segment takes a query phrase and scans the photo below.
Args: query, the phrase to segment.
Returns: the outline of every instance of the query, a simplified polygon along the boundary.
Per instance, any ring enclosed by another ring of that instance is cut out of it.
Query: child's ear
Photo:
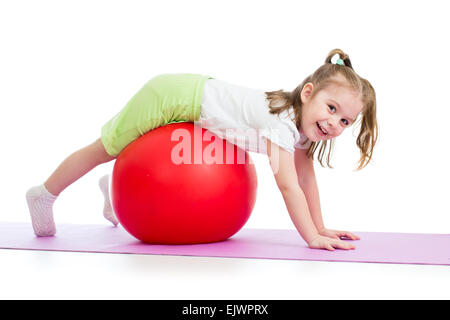
[[[310,96],[311,97],[314,86],[311,82],[309,82],[304,85],[302,90],[301,93],[301,99],[302,103],[304,103],[309,100]]]

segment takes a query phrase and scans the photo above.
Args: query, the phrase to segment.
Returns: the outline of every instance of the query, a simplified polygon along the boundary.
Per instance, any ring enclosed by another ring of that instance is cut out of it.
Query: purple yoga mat
[[[157,245],[145,244],[137,240],[126,232],[122,227],[114,227],[106,225],[78,225],[62,224],[57,226],[59,232],[53,237],[35,237],[31,225],[27,223],[14,223],[0,222],[0,249],[11,249],[65,251],[142,254],[197,256],[247,258],[326,261],[416,264],[450,265],[450,234],[422,234],[400,233],[364,232],[355,232],[362,239],[354,242],[356,250],[339,250],[331,251],[310,249],[295,230],[253,229],[243,229],[226,241],[208,244],[186,245]]]

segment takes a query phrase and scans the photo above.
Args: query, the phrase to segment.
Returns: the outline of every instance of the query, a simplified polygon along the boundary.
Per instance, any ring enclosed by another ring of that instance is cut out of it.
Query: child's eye
[[[331,111],[333,108],[336,112],[336,108],[334,106],[330,105],[328,105]]]
[[[345,119],[342,119],[342,120],[346,126],[350,123]]]

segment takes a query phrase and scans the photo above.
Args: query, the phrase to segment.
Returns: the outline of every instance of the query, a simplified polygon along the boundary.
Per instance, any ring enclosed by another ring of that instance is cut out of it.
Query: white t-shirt
[[[294,148],[305,149],[309,148],[310,141],[297,130],[292,109],[286,110],[278,115],[269,113],[269,102],[266,98],[264,91],[234,85],[221,80],[213,79],[208,79],[205,83],[203,92],[201,113],[200,117],[195,123],[207,129],[219,137],[228,141],[247,151],[267,154],[266,138],[289,152],[294,153]]]

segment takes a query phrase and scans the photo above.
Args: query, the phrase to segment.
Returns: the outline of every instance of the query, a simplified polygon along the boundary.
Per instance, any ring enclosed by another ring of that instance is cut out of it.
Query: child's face
[[[333,84],[321,90],[312,98],[311,98],[314,87],[312,83],[307,83],[302,90],[301,97],[303,105],[302,110],[302,126],[299,133],[305,134],[309,140],[314,142],[322,140],[328,140],[336,137],[342,134],[343,130],[352,125],[358,115],[362,110],[363,106],[359,92],[356,92],[347,86],[337,85]],[[320,127],[327,132],[323,133]]]

